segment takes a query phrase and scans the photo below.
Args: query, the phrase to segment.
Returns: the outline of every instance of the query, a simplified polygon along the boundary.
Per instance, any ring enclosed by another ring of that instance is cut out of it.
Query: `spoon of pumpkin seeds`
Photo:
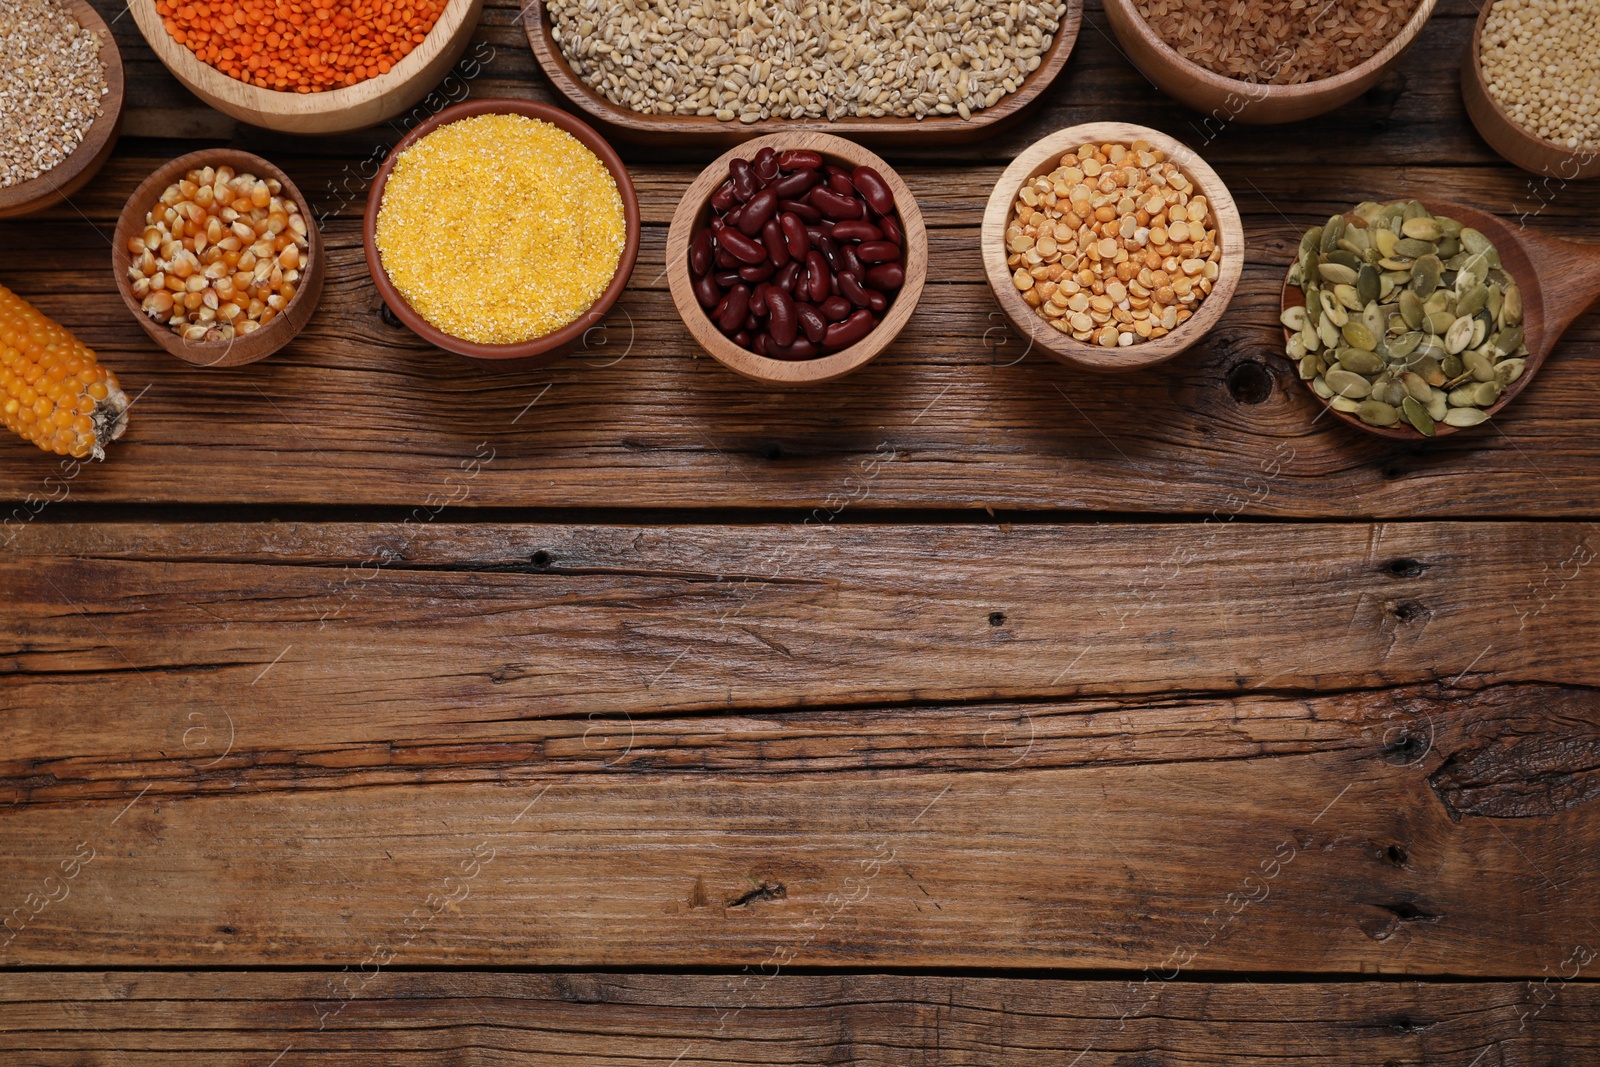
[[[1417,200],[1359,204],[1351,216],[1336,215],[1304,234],[1286,282],[1281,320],[1286,330],[1286,352],[1314,393],[1332,408],[1370,428],[1390,428],[1433,438],[1442,427],[1463,428],[1483,424],[1508,390],[1527,373],[1529,350],[1525,342],[1523,292],[1506,268],[1500,251],[1484,232],[1448,213],[1435,214]]]

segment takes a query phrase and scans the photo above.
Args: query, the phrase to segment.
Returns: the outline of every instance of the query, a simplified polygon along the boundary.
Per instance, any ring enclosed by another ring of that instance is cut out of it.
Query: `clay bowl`
[[[1472,122],[1486,142],[1506,160],[1534,174],[1568,181],[1600,176],[1600,149],[1570,148],[1542,138],[1515,123],[1496,100],[1489,94],[1481,63],[1482,34],[1493,3],[1485,1],[1480,9],[1469,48],[1463,58],[1461,81],[1463,99]]]
[[[101,111],[76,149],[56,167],[27,182],[0,189],[0,218],[15,217],[37,213],[65,200],[95,176],[113,150],[120,129],[124,102],[124,75],[119,50],[106,24],[85,0],[65,0],[66,6],[81,26],[96,34],[100,41],[99,58],[103,67],[107,90],[101,99]]]
[[[1516,398],[1533,380],[1568,327],[1600,297],[1600,246],[1541,236],[1501,218],[1460,203],[1425,199],[1420,202],[1433,214],[1447,216],[1482,232],[1496,246],[1504,269],[1522,293],[1524,341],[1529,351],[1526,369],[1485,412],[1492,417],[1479,427],[1492,425],[1494,415]],[[1382,437],[1413,442],[1429,440],[1407,424],[1386,427],[1370,426],[1353,415],[1329,408],[1328,413],[1357,429]],[[1285,279],[1280,302],[1282,310],[1305,305],[1304,293]],[[1434,437],[1444,437],[1465,429],[1438,423]],[[1328,406],[1306,380],[1304,386],[1320,405]],[[1285,327],[1283,335],[1286,344],[1291,333]]]
[[[362,229],[367,266],[380,296],[402,323],[428,343],[450,352],[500,367],[533,368],[554,362],[582,341],[586,333],[603,320],[624,291],[637,259],[641,222],[637,196],[625,165],[610,144],[582,120],[553,106],[516,99],[485,99],[454,105],[424,121],[398,142],[380,168],[370,188]],[[615,180],[624,208],[626,239],[615,275],[595,303],[572,323],[553,333],[518,344],[483,344],[456,337],[437,328],[415,311],[391,281],[382,263],[376,240],[377,221],[387,182],[398,157],[419,140],[447,123],[488,113],[515,114],[549,122],[571,134],[600,159]]]
[[[927,277],[927,237],[920,211],[909,188],[895,171],[877,155],[851,141],[831,134],[794,132],[760,136],[726,152],[709,165],[686,190],[675,211],[669,229],[666,252],[669,288],[680,315],[695,340],[719,362],[749,379],[773,386],[800,386],[833,380],[855,371],[879,355],[900,333],[915,310]],[[717,328],[694,294],[688,258],[690,241],[710,217],[710,197],[728,177],[729,163],[736,158],[749,159],[767,145],[777,151],[812,150],[822,155],[826,162],[849,167],[870,166],[882,175],[892,192],[905,236],[905,279],[878,325],[862,340],[835,353],[809,360],[790,361],[769,358],[738,346]]]
[[[319,303],[326,267],[323,243],[308,201],[284,172],[263,158],[243,151],[219,148],[197,151],[172,160],[150,175],[132,194],[119,217],[113,240],[113,269],[119,292],[130,312],[153,341],[178,358],[200,367],[230,367],[252,363],[268,357],[292,341],[311,319]],[[132,256],[128,250],[129,239],[144,232],[147,214],[168,187],[193,168],[228,165],[238,173],[250,173],[282,182],[284,194],[294,199],[308,224],[308,264],[302,271],[302,281],[286,308],[265,326],[249,334],[223,342],[200,343],[185,340],[144,313],[127,277]]]
[[[1187,146],[1159,131],[1127,123],[1103,122],[1071,127],[1052,133],[1025,149],[1003,172],[990,197],[981,227],[981,246],[986,276],[998,303],[1010,322],[1048,355],[1068,365],[1101,372],[1133,371],[1172,359],[1201,340],[1220,319],[1234,296],[1244,266],[1245,248],[1241,217],[1232,195],[1214,171]],[[1055,169],[1062,154],[1086,143],[1130,143],[1141,139],[1165,152],[1208,200],[1223,245],[1219,277],[1196,313],[1167,336],[1126,347],[1106,348],[1079,341],[1049,325],[1043,316],[1024,301],[1013,281],[1013,270],[1008,266],[1005,232],[1011,220],[1018,192],[1028,180]]]
[[[186,46],[178,43],[166,29],[153,0],[133,0],[130,11],[154,53],[182,84],[207,104],[243,122],[288,133],[305,134],[333,134],[359,130],[385,122],[409,108],[434,90],[463,53],[478,23],[483,0],[451,0],[426,39],[385,74],[345,88],[306,94],[265,89],[232,78],[198,59]]]
[[[1338,75],[1294,86],[1257,84],[1219,75],[1181,56],[1157,34],[1139,13],[1137,0],[1105,0],[1106,15],[1127,56],[1151,81],[1170,96],[1224,124],[1235,121],[1247,124],[1274,124],[1296,121],[1323,114],[1351,101],[1373,86],[1413,42],[1431,15],[1438,0],[1422,0],[1408,22],[1388,45],[1359,65]]]

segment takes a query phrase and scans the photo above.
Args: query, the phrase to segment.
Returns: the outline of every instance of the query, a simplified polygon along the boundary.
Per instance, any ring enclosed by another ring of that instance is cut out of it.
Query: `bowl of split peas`
[[[479,20],[484,0],[352,0],[338,4],[323,0],[290,4],[279,0],[137,0],[129,8],[147,43],[173,75],[203,101],[231,117],[253,125],[289,133],[321,135],[350,132],[386,122],[413,107],[438,88],[465,51]]]
[[[618,302],[636,262],[641,228],[638,200],[626,168],[616,151],[583,120],[552,106],[517,99],[484,99],[455,105],[419,124],[393,148],[372,182],[363,222],[365,258],[380,297],[405,327],[438,348],[495,366],[534,367],[552,362],[583,342]]]

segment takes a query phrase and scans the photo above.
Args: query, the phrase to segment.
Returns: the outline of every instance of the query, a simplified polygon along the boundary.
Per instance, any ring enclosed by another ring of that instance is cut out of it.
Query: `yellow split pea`
[[[570,324],[591,307],[614,278],[626,239],[623,205],[615,180],[599,158],[569,133],[550,123],[520,115],[486,114],[449,123],[423,137],[399,156],[386,184],[376,226],[376,242],[386,274],[413,309],[441,331],[478,344],[516,344],[543,337]]]

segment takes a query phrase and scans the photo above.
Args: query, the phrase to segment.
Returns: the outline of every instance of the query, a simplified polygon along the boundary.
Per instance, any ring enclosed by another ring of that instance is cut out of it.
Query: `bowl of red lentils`
[[[1099,371],[1130,371],[1168,360],[1200,341],[1220,319],[1234,295],[1245,262],[1242,221],[1233,198],[1217,174],[1188,147],[1159,131],[1122,122],[1090,123],[1057,131],[1024,150],[1002,174],[989,199],[980,232],[986,275],[1002,311],[1031,344],[1063,363]]]
[[[348,132],[383,123],[435,97],[448,98],[451,86],[440,86],[469,46],[484,0],[182,0],[136,0],[129,7],[147,43],[172,74],[206,103],[245,123],[295,134],[328,134]]]
[[[552,362],[583,342],[613,308],[625,288],[637,259],[641,224],[637,197],[623,160],[599,134],[581,120],[553,106],[515,99],[486,99],[454,105],[420,124],[396,145],[374,178],[364,216],[365,257],[379,296],[403,325],[436,347],[482,362],[531,366]]]

